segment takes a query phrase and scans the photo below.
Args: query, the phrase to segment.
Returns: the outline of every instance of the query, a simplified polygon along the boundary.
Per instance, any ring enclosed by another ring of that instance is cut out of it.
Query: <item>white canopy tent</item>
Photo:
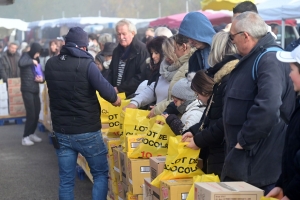
[[[259,14],[264,20],[282,20],[282,33],[281,44],[284,48],[285,28],[285,19],[291,19],[300,18],[300,0],[260,0],[257,6]]]

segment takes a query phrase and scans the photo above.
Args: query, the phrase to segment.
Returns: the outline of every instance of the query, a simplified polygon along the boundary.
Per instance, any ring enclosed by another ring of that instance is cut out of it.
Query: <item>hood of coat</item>
[[[231,72],[236,66],[239,61],[238,59],[234,60],[233,60],[226,63],[214,76],[214,81],[215,83],[219,83],[222,79],[225,76],[231,73]]]

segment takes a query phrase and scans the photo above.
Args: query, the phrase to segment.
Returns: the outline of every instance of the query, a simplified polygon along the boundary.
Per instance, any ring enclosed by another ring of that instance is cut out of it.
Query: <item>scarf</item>
[[[185,112],[188,105],[194,101],[195,100],[186,100],[184,103],[177,107],[177,109],[181,114],[185,114],[183,113]]]
[[[168,64],[165,59],[161,62],[161,63],[159,72],[161,76],[163,76],[167,81],[171,82],[171,79],[172,81],[174,75],[175,75],[177,71],[181,66],[180,64],[176,64],[174,63],[171,65]]]

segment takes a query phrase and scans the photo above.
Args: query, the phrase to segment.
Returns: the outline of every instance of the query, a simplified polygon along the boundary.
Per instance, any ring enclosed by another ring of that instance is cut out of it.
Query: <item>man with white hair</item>
[[[241,57],[240,61],[231,73],[227,84],[226,93],[224,97],[223,120],[226,145],[226,156],[222,173],[222,181],[244,181],[249,183],[264,190],[266,195],[273,188],[281,172],[281,160],[285,137],[285,131],[295,103],[295,96],[292,83],[289,77],[289,65],[279,62],[276,58],[276,52],[269,51],[271,46],[279,48],[271,34],[268,31],[264,21],[257,13],[251,12],[244,12],[234,18],[230,29],[229,36],[232,41],[236,46]]]
[[[143,77],[142,72],[146,69],[147,65],[145,61],[149,55],[145,45],[135,36],[137,32],[135,25],[129,21],[125,19],[123,19],[116,24],[116,29],[119,45],[114,49],[110,66],[111,72],[111,78],[110,82],[114,87],[117,93],[125,92],[127,97],[133,94],[136,90],[140,83],[146,79],[146,77]]]
[[[155,37],[160,36],[166,36],[168,38],[172,37],[173,35],[171,31],[171,30],[166,27],[157,27],[155,30],[154,35]]]

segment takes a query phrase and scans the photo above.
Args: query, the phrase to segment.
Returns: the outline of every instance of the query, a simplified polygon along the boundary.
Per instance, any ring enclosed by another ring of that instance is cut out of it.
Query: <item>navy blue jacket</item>
[[[255,47],[251,50],[249,54],[241,58],[235,69],[231,72],[230,77],[227,83],[226,93],[224,98],[223,119],[226,147],[226,156],[222,173],[222,181],[227,177],[233,180],[240,181],[244,181],[258,187],[274,184],[277,180],[281,172],[281,159],[287,125],[282,118],[289,119],[294,109],[295,101],[295,93],[293,89],[293,85],[289,77],[290,68],[288,64],[277,61],[275,52],[266,53],[260,60],[258,65],[257,78],[255,82],[252,78],[252,70],[255,59],[265,48],[277,45],[272,35],[268,34],[259,40]],[[243,150],[236,149],[235,147],[238,142],[243,148]]]

